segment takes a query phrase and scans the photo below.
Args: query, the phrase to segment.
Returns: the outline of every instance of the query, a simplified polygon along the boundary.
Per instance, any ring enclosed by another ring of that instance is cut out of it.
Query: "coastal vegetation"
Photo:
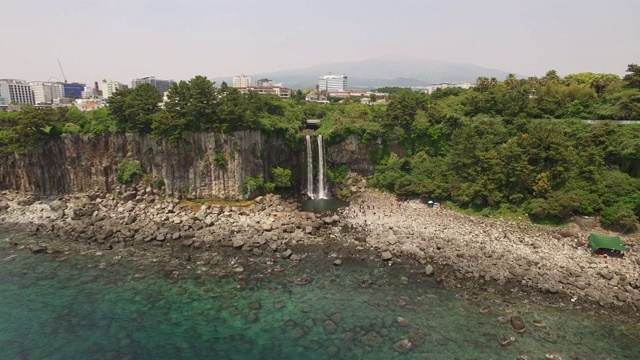
[[[24,154],[48,140],[58,138],[66,133],[80,133],[95,137],[108,132],[128,132],[151,136],[159,141],[182,142],[190,131],[223,133],[256,129],[282,137],[295,148],[307,119],[321,119],[321,125],[317,132],[323,135],[328,147],[352,137],[365,144],[373,144],[369,159],[378,167],[369,185],[403,196],[419,196],[450,203],[459,208],[483,214],[506,213],[525,214],[539,222],[561,222],[574,215],[600,214],[601,224],[621,229],[636,229],[640,213],[640,65],[630,64],[623,78],[613,74],[578,73],[560,77],[554,70],[539,78],[519,79],[512,74],[502,81],[492,78],[478,78],[473,89],[447,88],[428,94],[401,88],[378,89],[390,93],[385,105],[365,105],[352,98],[328,105],[304,102],[300,91],[290,100],[251,92],[244,94],[222,83],[219,87],[203,75],[173,84],[165,102],[155,89],[147,85],[118,91],[109,100],[109,107],[85,113],[75,108],[44,109],[25,107],[19,112],[0,113],[0,154]],[[291,186],[291,170],[276,168],[265,176],[245,179],[244,190],[249,193],[263,193]],[[346,177],[346,168],[329,168],[328,180],[338,183]],[[637,125],[620,125],[609,122],[586,124],[581,119],[639,121]],[[228,166],[227,154],[216,152],[214,162],[220,169]],[[130,163],[122,168],[124,181],[137,174]]]
[[[145,172],[137,161],[129,159],[123,159],[117,166],[116,180],[121,184],[130,184],[134,182],[134,180],[138,179],[145,174]]]

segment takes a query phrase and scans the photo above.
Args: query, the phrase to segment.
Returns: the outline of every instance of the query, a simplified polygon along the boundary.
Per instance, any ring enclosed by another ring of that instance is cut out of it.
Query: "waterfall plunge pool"
[[[301,211],[320,213],[330,212],[334,212],[341,208],[349,205],[349,203],[335,198],[329,198],[327,199],[313,199],[307,200],[301,203],[300,207]]]

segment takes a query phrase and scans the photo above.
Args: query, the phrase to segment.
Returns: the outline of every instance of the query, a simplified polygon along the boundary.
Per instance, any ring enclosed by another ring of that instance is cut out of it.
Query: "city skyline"
[[[623,74],[628,64],[640,62],[640,47],[632,46],[640,36],[640,2],[631,0],[601,1],[579,0],[525,2],[502,0],[441,2],[401,0],[391,3],[364,1],[341,2],[330,0],[320,3],[308,1],[276,0],[269,2],[246,0],[240,1],[168,0],[127,2],[119,0],[109,2],[85,1],[66,8],[43,0],[3,4],[4,12],[12,15],[3,21],[3,28],[13,36],[0,38],[1,48],[10,49],[4,57],[1,77],[38,81],[63,80],[56,58],[60,60],[68,80],[90,84],[103,79],[111,79],[125,83],[135,78],[150,76],[166,79],[185,80],[197,75],[220,77],[271,72],[333,62],[356,61],[384,56],[421,58],[473,64],[527,76],[540,76],[554,68],[561,74],[586,71]],[[56,19],[55,31],[51,31],[52,19]]]

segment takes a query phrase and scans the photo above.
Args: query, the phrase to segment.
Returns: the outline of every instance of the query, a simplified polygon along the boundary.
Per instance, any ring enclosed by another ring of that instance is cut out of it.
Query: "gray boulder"
[[[512,316],[510,319],[510,323],[513,330],[519,333],[524,333],[526,330],[526,326],[523,319],[519,316]]]
[[[57,200],[53,200],[49,205],[50,209],[57,212],[65,210],[67,207],[67,206],[63,201]]]
[[[124,202],[127,202],[135,199],[136,197],[136,192],[134,191],[130,191],[125,193],[121,196],[121,200]]]
[[[46,247],[36,244],[32,244],[28,246],[28,247],[31,252],[35,254],[42,253],[46,252]]]
[[[243,240],[239,239],[235,239],[232,244],[233,247],[236,248],[242,248],[245,244],[245,242]]]
[[[430,264],[425,267],[425,274],[428,276],[432,276],[434,274],[434,270],[432,264],[431,266]]]

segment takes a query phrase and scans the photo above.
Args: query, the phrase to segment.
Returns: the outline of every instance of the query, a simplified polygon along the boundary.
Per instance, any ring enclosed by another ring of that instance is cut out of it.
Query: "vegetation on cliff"
[[[182,142],[188,132],[207,132],[226,133],[241,130],[257,129],[284,137],[291,144],[297,144],[306,119],[322,119],[320,132],[329,146],[353,135],[364,143],[380,142],[371,155],[371,160],[379,166],[370,184],[403,196],[423,196],[453,203],[458,206],[484,212],[507,211],[525,212],[535,219],[546,221],[561,221],[575,214],[599,213],[604,224],[635,228],[640,211],[640,125],[584,124],[576,119],[640,120],[640,66],[631,64],[623,78],[610,74],[579,73],[560,78],[554,70],[539,78],[518,79],[511,74],[503,81],[479,77],[475,88],[468,90],[456,88],[441,89],[429,94],[398,88],[387,89],[391,94],[387,105],[362,105],[356,97],[328,105],[303,102],[299,94],[290,100],[250,92],[245,95],[223,83],[219,87],[202,75],[172,85],[165,103],[152,86],[144,85],[116,92],[109,100],[109,107],[85,114],[74,108],[39,109],[26,107],[20,112],[0,113],[0,153],[25,153],[47,140],[69,133],[82,133],[96,136],[106,132],[135,132],[171,142]],[[267,183],[263,178],[248,179],[245,185],[245,191],[266,190],[283,186],[290,174],[278,170]],[[226,159],[222,157],[215,162],[220,167],[226,166]]]

